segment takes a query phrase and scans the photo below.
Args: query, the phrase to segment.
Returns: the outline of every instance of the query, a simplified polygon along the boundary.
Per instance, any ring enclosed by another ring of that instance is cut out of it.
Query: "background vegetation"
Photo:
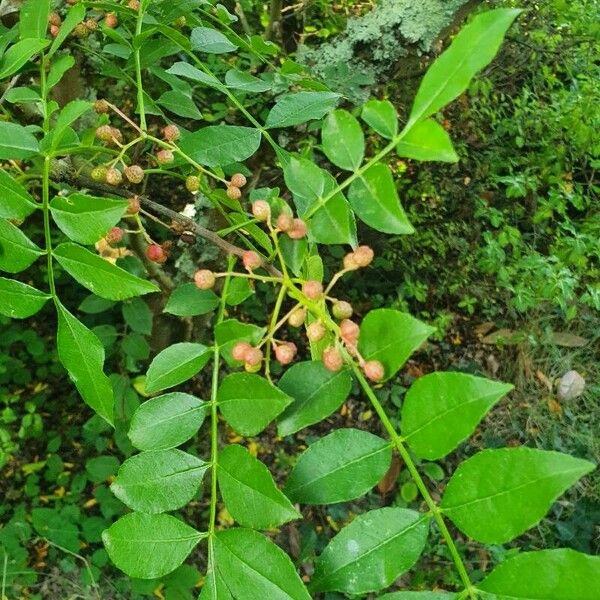
[[[392,240],[365,231],[361,238],[376,248],[376,269],[348,282],[344,292],[361,314],[381,305],[407,310],[438,328],[437,338],[404,367],[384,401],[398,406],[408,385],[417,377],[438,368],[497,377],[517,385],[472,443],[479,447],[526,444],[600,459],[599,359],[600,321],[600,218],[597,173],[600,158],[599,3],[592,0],[517,3],[528,8],[493,64],[443,116],[462,160],[456,165],[425,164],[395,159],[391,166],[400,177],[399,191],[417,234]],[[99,417],[90,418],[56,358],[53,325],[41,316],[23,323],[0,318],[0,479],[4,498],[0,505],[0,589],[7,598],[88,598],[144,598],[188,599],[196,597],[206,559],[202,554],[161,581],[131,581],[111,568],[99,534],[126,510],[107,488],[121,461],[133,451],[122,427],[113,432]],[[508,1],[452,4],[452,14],[433,12],[432,1],[406,30],[405,2],[315,2],[285,5],[275,27],[268,4],[247,0],[236,3],[239,20],[231,26],[266,36],[326,80],[330,87],[344,94],[350,107],[370,96],[390,99],[404,117],[424,69],[469,10],[516,4]],[[85,322],[102,338],[111,364],[122,424],[141,402],[136,379],[145,369],[151,354],[185,334],[161,310],[138,299],[121,306],[82,293],[65,279],[58,280],[62,295],[85,314]],[[411,506],[418,493],[400,464],[359,506],[349,503],[322,508],[310,525],[287,525],[277,537],[307,573],[326,540],[360,508],[388,505]],[[594,474],[555,505],[549,518],[518,541],[524,547],[572,547],[592,554],[600,552],[600,482]],[[93,52],[104,40],[95,34],[72,43],[80,64],[57,92],[64,103],[74,96],[103,97],[108,92],[88,77],[86,61],[110,75],[110,65]],[[274,435],[251,442],[249,448],[277,473],[290,466],[298,447],[292,439],[277,440]],[[358,420],[364,429],[374,427],[370,409],[353,395],[338,414],[305,432],[307,443],[332,427]],[[431,563],[412,575],[412,586],[447,586],[447,548],[433,547]],[[188,279],[198,261],[217,261],[213,250],[198,243],[179,260],[176,280]],[[235,111],[210,91],[202,91],[203,119],[236,121]],[[511,552],[510,545],[466,552],[473,567],[482,569]],[[582,395],[559,395],[559,379],[574,369],[587,380]],[[249,169],[267,180],[275,157],[264,155]],[[152,191],[179,211],[181,195],[167,187]],[[429,464],[428,475],[435,481],[455,465],[443,461]],[[317,128],[313,137],[302,135],[302,151],[309,157],[318,143]],[[389,24],[380,47],[369,44],[380,23]],[[339,60],[340,47],[356,60],[348,73]],[[329,246],[331,265],[337,264],[344,250]],[[200,500],[188,508],[197,516],[208,509]],[[292,136],[278,141],[289,149],[298,149]],[[131,89],[120,88],[123,103],[131,102]],[[249,310],[264,319],[259,299]],[[231,518],[224,509],[218,519],[225,525]],[[2,104],[11,104],[11,93],[6,93]],[[234,15],[234,3],[224,3]],[[328,600],[342,597],[325,593]]]

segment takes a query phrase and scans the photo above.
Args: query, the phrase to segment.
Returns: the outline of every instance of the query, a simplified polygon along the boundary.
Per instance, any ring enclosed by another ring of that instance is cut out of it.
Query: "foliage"
[[[41,473],[53,490],[53,506],[36,506],[23,530],[22,508],[0,531],[5,548],[3,586],[24,575],[19,585],[31,582],[21,541],[34,531],[52,548],[84,562],[89,585],[98,598],[97,570],[109,560],[133,580],[118,583],[134,595],[162,581],[168,597],[186,597],[199,580],[197,569],[182,564],[200,546],[207,560],[199,598],[310,598],[312,594],[336,592],[351,596],[382,592],[413,567],[427,547],[431,529],[442,539],[455,568],[450,597],[529,597],[533,585],[549,599],[557,597],[544,581],[560,563],[562,586],[584,599],[600,584],[599,558],[564,549],[517,553],[486,575],[472,573],[448,522],[475,542],[502,545],[536,525],[565,490],[595,468],[592,462],[561,453],[510,447],[479,452],[457,466],[441,495],[426,483],[443,478],[430,460],[446,457],[464,441],[512,386],[463,374],[441,372],[420,380],[410,388],[398,418],[389,416],[378,395],[434,330],[430,326],[393,307],[370,310],[360,325],[351,320],[353,306],[331,295],[338,280],[372,264],[374,251],[358,242],[357,220],[379,232],[403,237],[416,231],[402,207],[387,158],[391,155],[425,161],[455,162],[457,158],[449,136],[434,116],[464,92],[472,78],[492,60],[519,10],[501,9],[478,14],[425,74],[403,127],[388,101],[370,101],[357,116],[338,107],[342,98],[287,60],[279,70],[269,63],[273,45],[234,33],[228,11],[199,1],[175,2],[75,3],[61,16],[52,12],[49,0],[26,0],[17,25],[3,32],[2,78],[28,74],[30,85],[11,88],[12,104],[0,126],[0,156],[9,167],[0,180],[6,197],[0,222],[1,309],[12,320],[44,315],[60,361],[81,398],[95,414],[80,427],[99,455],[86,460],[86,473],[71,478],[58,452],[64,440],[54,435],[43,450],[47,458],[23,467],[25,495],[40,498]],[[301,577],[290,557],[264,531],[310,515],[303,505],[333,505],[363,497],[391,471],[395,456],[406,466],[402,496],[408,504],[421,495],[420,506],[374,508],[357,516],[320,550],[311,576]],[[314,441],[294,459],[284,487],[279,489],[268,466],[251,451],[251,441],[277,420],[280,434],[288,436],[331,415],[354,389],[366,398],[381,424],[377,435],[354,426],[340,428]],[[133,88],[136,102],[74,98],[61,105],[52,94],[75,61],[65,42],[72,32],[101,76]],[[209,241],[228,256],[224,272],[203,267],[178,279],[171,262],[197,237]],[[165,180],[194,194],[193,209],[217,213],[222,226],[210,228],[161,202]],[[320,128],[321,164],[281,146],[281,129]],[[186,336],[151,349],[147,339],[165,312],[192,323]],[[243,165],[268,151],[276,157],[285,188],[257,187],[261,176]],[[206,89],[227,99],[217,124],[198,127]],[[328,273],[319,252],[328,246],[350,246],[340,269]],[[45,341],[31,335],[16,336],[30,355],[45,353]],[[23,435],[40,435],[34,402]],[[99,506],[100,515],[82,517],[78,499],[92,493],[85,507]],[[80,539],[105,546],[88,557],[80,556]],[[207,475],[207,511],[193,511]],[[32,105],[33,125],[22,119],[21,105]],[[311,358],[285,370],[299,350]],[[229,109],[234,108],[246,124],[230,124]],[[72,281],[91,293],[81,303]],[[113,430],[123,463],[111,452]],[[252,112],[254,94],[268,97]],[[53,374],[40,370],[35,377],[51,382]],[[71,409],[75,421],[82,419],[82,406]],[[225,432],[247,446],[225,442]],[[205,317],[198,332],[191,318]],[[368,138],[379,136],[375,153]],[[249,73],[248,62],[264,66]],[[223,528],[225,510],[232,526]]]

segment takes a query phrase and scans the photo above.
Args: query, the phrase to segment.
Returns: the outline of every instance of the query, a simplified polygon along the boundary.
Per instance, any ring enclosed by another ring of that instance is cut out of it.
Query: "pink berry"
[[[157,263],[161,264],[165,263],[168,257],[167,254],[162,246],[158,244],[150,244],[146,250],[146,255],[149,260]]]
[[[256,269],[260,267],[262,263],[260,256],[256,252],[252,251],[244,251],[242,255],[242,259],[244,266],[247,270],[252,270]]]
[[[160,149],[156,154],[156,159],[159,164],[171,164],[174,160],[174,155],[172,151],[165,149]]]
[[[60,31],[60,26],[52,24],[49,29],[50,33],[51,36],[55,38],[57,37]]]
[[[350,318],[353,313],[353,308],[351,304],[346,301],[342,301],[338,300],[333,304],[332,309],[333,316],[337,319],[341,320]]]
[[[194,279],[195,285],[200,289],[211,289],[215,284],[216,279],[214,273],[210,270],[206,269],[202,269],[195,272]]]
[[[277,360],[281,365],[285,365],[290,364],[293,360],[297,352],[297,348],[295,344],[291,342],[287,342],[279,345],[275,347],[275,356]]]
[[[344,269],[349,270],[356,270],[360,268],[359,264],[357,263],[356,256],[354,252],[350,252],[344,256],[343,263]]]
[[[259,366],[263,359],[263,354],[261,350],[257,348],[251,347],[247,351],[244,359],[247,366],[254,367]]]
[[[232,352],[232,356],[234,360],[241,361],[245,361],[246,354],[253,348],[249,343],[245,342],[239,342],[234,345]]]
[[[373,261],[374,255],[374,251],[368,246],[364,245],[359,247],[354,251],[355,259],[356,263],[361,267],[365,267],[369,265]]]
[[[107,13],[105,16],[104,22],[106,26],[110,28],[114,28],[117,27],[118,23],[118,19],[115,13]]]
[[[293,226],[293,220],[292,216],[285,212],[279,215],[276,222],[277,227],[280,231],[285,232],[289,231]]]
[[[266,201],[262,200],[258,200],[252,203],[252,212],[257,221],[261,222],[265,222],[269,219],[270,215],[270,206]]]
[[[323,287],[321,283],[315,280],[311,280],[305,282],[302,287],[302,291],[306,297],[312,300],[316,300],[320,299],[323,293]]]
[[[163,137],[166,141],[171,142],[177,141],[182,136],[179,129],[175,124],[171,124],[164,127],[162,133],[163,133]]]
[[[334,347],[328,347],[323,351],[322,358],[324,365],[328,370],[332,372],[336,372],[340,370],[343,365],[343,359],[338,349]]]
[[[385,375],[385,371],[383,366],[381,362],[376,360],[369,360],[364,363],[363,368],[364,373],[366,377],[370,380],[374,382],[378,382],[382,380]]]
[[[321,340],[326,334],[326,330],[323,324],[319,321],[315,321],[308,325],[306,331],[308,339],[312,342],[317,342]]]
[[[288,323],[293,327],[299,327],[304,324],[307,315],[306,310],[302,308],[299,308],[292,312],[288,318]]]
[[[232,176],[230,181],[230,185],[235,187],[240,188],[246,185],[247,181],[246,177],[242,174],[241,173],[237,173]]]
[[[340,324],[340,334],[343,340],[346,344],[355,345],[360,333],[359,325],[349,319],[344,319]]]
[[[134,196],[128,199],[128,204],[127,213],[130,214],[137,214],[140,210],[141,206],[140,204],[140,200],[138,196]]]
[[[124,234],[124,230],[119,227],[114,227],[109,230],[106,236],[106,241],[110,244],[116,244],[122,241]]]
[[[287,235],[292,239],[296,240],[301,239],[305,237],[307,233],[307,225],[302,219],[296,218],[293,219],[293,223],[291,228],[287,230]]]
[[[241,198],[242,194],[241,190],[237,187],[230,185],[227,188],[227,189],[226,193],[229,198],[233,200],[238,200]]]

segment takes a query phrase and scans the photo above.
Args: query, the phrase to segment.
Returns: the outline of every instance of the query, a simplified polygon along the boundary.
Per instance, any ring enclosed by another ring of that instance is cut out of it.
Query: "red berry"
[[[290,364],[293,360],[297,352],[297,348],[295,344],[291,342],[287,342],[276,346],[274,349],[276,359],[281,365],[285,365]]]
[[[163,133],[163,137],[166,141],[171,142],[177,141],[182,136],[179,129],[175,124],[171,124],[164,127],[162,133]]]
[[[293,226],[293,220],[292,216],[284,212],[279,215],[276,222],[277,227],[280,231],[285,232],[289,231]]]
[[[199,176],[191,175],[186,178],[186,188],[189,192],[194,193],[200,190],[200,180]]]
[[[160,149],[156,154],[156,159],[159,164],[171,164],[174,160],[174,155],[172,151],[165,149]]]
[[[240,361],[245,361],[246,354],[253,348],[249,343],[245,342],[239,342],[234,345],[232,352],[232,356],[234,360]]]
[[[316,300],[320,299],[323,293],[323,287],[321,283],[315,280],[311,280],[305,282],[302,287],[302,291],[306,297],[312,300]]]
[[[379,382],[383,379],[385,375],[385,371],[383,366],[381,362],[376,360],[371,360],[365,362],[363,366],[363,370],[366,377],[370,380],[375,382]]]
[[[124,230],[119,227],[114,227],[109,230],[106,236],[106,241],[110,244],[116,244],[122,241],[124,234]]]
[[[107,13],[105,16],[104,22],[106,26],[110,28],[114,28],[117,27],[118,23],[118,19],[115,13]]]
[[[246,185],[247,181],[246,177],[242,174],[241,173],[237,173],[232,176],[230,181],[230,185],[235,187],[240,188]]]
[[[326,334],[326,330],[323,324],[319,321],[315,321],[308,325],[306,331],[308,339],[312,342],[317,342],[321,340]]]
[[[343,359],[338,349],[334,347],[328,347],[323,351],[322,358],[324,365],[328,370],[332,372],[336,372],[340,370],[343,365]]]
[[[124,169],[124,175],[131,183],[138,184],[142,182],[144,178],[144,172],[143,168],[138,165],[130,165]]]
[[[114,168],[109,168],[106,173],[106,182],[110,185],[117,186],[121,184],[123,179],[122,174],[119,170]]]
[[[374,251],[368,246],[364,245],[359,247],[354,251],[355,259],[356,263],[361,267],[365,267],[369,265],[372,261],[374,257]]]
[[[252,203],[252,212],[257,221],[261,222],[265,222],[269,220],[270,214],[270,207],[268,203],[264,200],[258,200]]]
[[[229,198],[233,200],[238,200],[241,198],[242,194],[241,190],[237,187],[230,185],[227,188],[227,189],[226,193]]]
[[[299,308],[292,312],[288,318],[289,324],[293,327],[299,327],[304,324],[307,314],[306,310],[302,308]]]
[[[262,263],[260,256],[256,252],[252,251],[244,251],[242,255],[242,260],[245,268],[249,270],[253,270],[259,268]]]
[[[128,204],[127,213],[130,214],[137,214],[139,211],[141,206],[139,196],[135,196],[128,199]]]
[[[257,348],[251,347],[246,351],[244,360],[247,366],[254,367],[259,366],[263,359],[263,354],[261,350]]]
[[[146,250],[146,255],[148,259],[154,262],[161,264],[165,263],[168,257],[167,254],[162,246],[158,244],[150,244]]]
[[[351,317],[353,313],[353,307],[349,302],[345,301],[336,301],[332,307],[332,312],[335,318],[340,320],[343,319],[347,319]]]
[[[216,279],[214,274],[211,270],[205,269],[201,269],[196,272],[194,276],[194,281],[196,286],[200,289],[211,289],[215,284]]]
[[[340,334],[342,338],[345,343],[351,345],[355,345],[358,339],[360,332],[359,325],[349,319],[344,319],[340,324]]]
[[[292,227],[287,230],[287,234],[290,238],[295,240],[304,238],[307,233],[307,226],[305,222],[301,219],[295,218],[292,223]]]

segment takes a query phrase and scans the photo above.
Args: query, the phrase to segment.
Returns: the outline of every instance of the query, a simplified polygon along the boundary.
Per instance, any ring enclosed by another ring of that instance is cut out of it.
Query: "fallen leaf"
[[[552,382],[540,369],[536,370],[536,378],[549,390],[547,391],[552,391],[552,386],[553,388]]]
[[[576,370],[571,370],[564,374],[561,378],[558,385],[558,397],[562,400],[570,400],[581,396],[585,388],[585,380]]]
[[[572,348],[584,346],[590,341],[582,337],[566,332],[553,332],[551,338],[553,343],[559,346]]]
[[[562,415],[562,407],[560,403],[555,399],[553,398],[549,398],[547,402],[550,412],[557,415]]]

